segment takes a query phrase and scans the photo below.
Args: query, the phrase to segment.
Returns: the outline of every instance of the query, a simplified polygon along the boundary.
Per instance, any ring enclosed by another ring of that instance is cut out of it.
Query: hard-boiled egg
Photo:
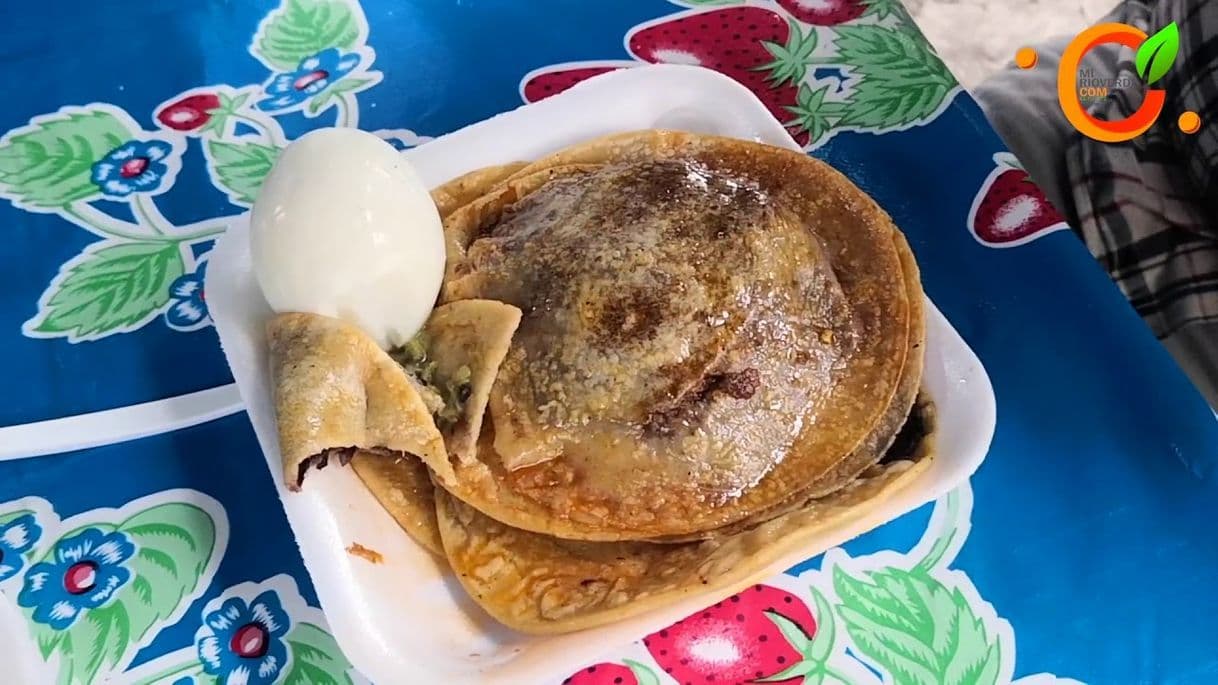
[[[356,324],[386,348],[403,344],[421,328],[435,304],[445,267],[444,237],[438,211],[415,169],[392,146],[372,134],[349,128],[331,128],[312,131],[285,147],[265,180],[251,214],[251,250],[255,276],[270,306],[277,312],[308,312],[340,318]]]

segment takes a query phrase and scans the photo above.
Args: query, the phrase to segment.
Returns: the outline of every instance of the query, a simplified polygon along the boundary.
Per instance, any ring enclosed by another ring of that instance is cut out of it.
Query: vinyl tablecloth
[[[896,0],[695,1],[319,0],[104,3],[7,3],[0,11],[0,89],[8,97],[0,115],[0,427],[0,680],[44,683],[361,683],[328,629],[210,325],[204,282],[212,242],[251,202],[264,175],[286,142],[317,126],[360,126],[403,148],[564,89],[599,72],[653,62],[695,63],[723,72],[750,87],[813,155],[833,163],[885,207],[909,236],[922,267],[927,292],[984,361],[996,390],[999,420],[992,450],[971,483],[938,501],[634,645],[606,646],[605,659],[552,682],[665,684],[719,682],[972,684],[1218,682],[1217,499],[1208,471],[1218,452],[1215,417],[995,137],[978,107],[956,83]]]

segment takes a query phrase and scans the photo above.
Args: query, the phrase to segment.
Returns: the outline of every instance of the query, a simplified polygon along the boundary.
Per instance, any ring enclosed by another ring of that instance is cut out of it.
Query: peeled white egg
[[[445,268],[444,238],[439,214],[419,175],[395,148],[374,135],[348,127],[313,130],[285,148],[265,180],[251,214],[251,251],[255,276],[271,308],[277,312],[307,312],[341,318],[360,327],[385,348],[403,344],[423,326],[436,301]]]

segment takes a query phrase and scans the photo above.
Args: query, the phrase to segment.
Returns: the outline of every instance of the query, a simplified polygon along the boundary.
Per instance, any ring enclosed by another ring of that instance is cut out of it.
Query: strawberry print
[[[658,665],[681,685],[702,685],[706,683],[748,683],[761,682],[794,685],[804,682],[804,676],[819,671],[828,655],[828,645],[815,641],[817,622],[806,604],[791,593],[775,587],[758,584],[645,638],[644,644]],[[831,622],[832,616],[821,616]]]
[[[659,685],[659,678],[652,670],[640,663],[629,660],[624,660],[624,664],[610,663],[599,663],[584,668],[562,681],[562,685]]]
[[[1049,202],[1043,192],[1029,177],[1026,172],[1011,153],[1000,153],[993,155],[996,167],[987,178],[974,200],[968,220],[969,229],[977,240],[988,247],[1001,248],[1021,245],[1053,231],[1068,228],[1068,224]]]
[[[720,72],[749,88],[778,120],[785,123],[800,146],[808,144],[811,138],[807,129],[791,120],[791,113],[799,114],[799,85],[805,77],[810,56],[816,45],[816,34],[811,31],[804,33],[796,22],[790,22],[778,13],[762,7],[742,6],[673,15],[635,28],[626,36],[626,45],[631,54],[644,62],[698,65]]]
[[[211,120],[213,110],[221,108],[221,99],[217,94],[208,92],[189,95],[159,109],[155,112],[154,117],[160,125],[178,131],[191,131],[201,128]]]
[[[562,92],[583,81],[605,73],[634,66],[634,62],[590,62],[551,66],[532,72],[523,79],[521,87],[521,94],[524,102],[533,103]]]
[[[778,5],[736,4],[726,0],[715,0],[716,4],[731,3],[728,7],[697,8],[636,25],[625,35],[626,48],[636,62],[573,62],[548,66],[525,75],[520,87],[523,100],[533,102],[571,87],[575,83],[618,68],[654,63],[695,65],[720,72],[748,88],[803,148],[810,149],[824,143],[839,130],[879,133],[904,129],[934,120],[960,88],[945,65],[914,30],[900,0],[778,0]],[[817,35],[830,37],[821,44]]]
[[[778,4],[798,20],[812,25],[823,26],[834,26],[856,20],[865,13],[868,8],[862,0],[778,0]]]

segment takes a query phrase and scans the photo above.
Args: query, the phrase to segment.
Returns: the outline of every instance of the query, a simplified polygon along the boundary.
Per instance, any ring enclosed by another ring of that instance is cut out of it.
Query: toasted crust
[[[305,314],[281,314],[267,325],[285,481],[297,490],[310,467],[351,459],[354,470],[407,534],[431,551],[446,557],[473,598],[497,620],[521,631],[540,634],[573,631],[615,621],[708,589],[723,593],[746,584],[794,549],[810,552],[823,532],[849,521],[871,520],[878,504],[913,480],[931,461],[934,410],[926,398],[914,403],[922,380],[925,324],[917,265],[905,239],[873,200],[831,167],[799,153],[739,140],[664,131],[644,131],[605,137],[568,148],[543,159],[474,171],[432,191],[444,222],[448,264],[441,302],[427,326],[439,379],[467,366],[471,387],[458,422],[438,428],[424,399],[433,395],[360,331],[335,319]],[[520,308],[488,298],[476,278],[477,241],[546,184],[641,160],[689,160],[754,184],[804,225],[816,241],[809,260],[827,259],[850,314],[850,328],[828,334],[849,336],[848,344],[824,346],[834,357],[834,373],[809,404],[794,442],[763,476],[725,501],[663,482],[652,483],[594,459],[575,462],[551,455],[532,465],[511,465],[496,449],[496,424],[511,403],[495,402],[495,385],[521,358],[523,327]],[[910,454],[894,454],[890,448],[904,425],[923,428]]]
[[[273,390],[285,482],[291,490],[299,489],[310,466],[323,467],[333,453],[346,460],[357,448],[417,455],[438,473],[452,475],[442,438],[419,392],[401,367],[360,330],[340,320],[312,314],[292,313],[277,315],[267,325]]]
[[[907,457],[873,466],[832,494],[803,503],[799,508],[743,531],[703,541],[680,544],[636,542],[599,543],[570,541],[511,528],[481,513],[444,491],[436,492],[437,516],[445,552],[463,586],[489,614],[509,627],[531,634],[552,634],[587,629],[646,612],[696,593],[728,594],[758,580],[773,564],[796,549],[810,556],[825,550],[812,545],[824,532],[849,522],[873,520],[873,512],[881,503],[917,478],[933,461],[933,409],[925,404],[925,433]]]
[[[427,467],[422,461],[412,456],[395,456],[361,451],[356,454],[350,462],[353,469],[368,489],[407,534],[420,545],[437,556],[444,556],[436,515],[434,490]]]
[[[478,463],[457,465],[457,485],[448,489],[460,499],[483,512],[512,526],[570,539],[609,540],[676,537],[697,538],[780,506],[820,480],[835,480],[832,470],[848,455],[871,454],[848,469],[856,474],[880,456],[891,436],[877,436],[878,449],[867,450],[864,443],[886,417],[903,379],[916,390],[921,370],[905,374],[911,327],[921,327],[920,287],[913,293],[907,288],[899,232],[875,202],[830,166],[796,152],[739,140],[664,131],[645,131],[606,137],[568,148],[519,170],[513,177],[449,216],[444,227],[463,252],[449,263],[455,276],[469,270],[462,260],[471,238],[495,224],[507,208],[553,179],[628,160],[677,158],[690,159],[752,179],[778,201],[794,209],[823,244],[849,301],[858,332],[858,345],[840,373],[843,379],[819,404],[816,415],[804,418],[805,429],[791,450],[765,478],[737,498],[720,506],[698,506],[699,495],[664,486],[653,492],[624,492],[615,487],[598,488],[596,474],[588,471],[570,476],[568,465],[558,459],[532,468],[526,473],[504,471],[494,451],[481,454]],[[446,282],[445,301],[477,295],[464,278]]]

